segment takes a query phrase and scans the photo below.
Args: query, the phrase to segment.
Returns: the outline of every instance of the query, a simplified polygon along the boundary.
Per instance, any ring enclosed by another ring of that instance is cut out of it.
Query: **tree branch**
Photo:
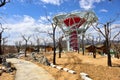
[[[104,36],[102,37],[106,37],[104,33],[103,33],[99,27],[98,26],[97,28],[98,24],[97,22],[96,28],[94,25],[92,25],[95,30],[99,32]]]
[[[113,40],[120,34],[120,30],[113,38]]]
[[[10,0],[0,0],[0,7],[4,6],[6,3],[10,2]]]

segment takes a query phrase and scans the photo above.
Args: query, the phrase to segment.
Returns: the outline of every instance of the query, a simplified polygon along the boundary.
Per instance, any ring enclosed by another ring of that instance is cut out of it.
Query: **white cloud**
[[[8,41],[8,44],[14,44],[14,41],[18,40],[22,40],[21,34],[30,35],[32,35],[36,33],[36,34],[40,35],[40,37],[45,39],[47,38],[48,40],[48,38],[52,39],[46,34],[40,33],[38,34],[35,30],[36,28],[40,30],[41,31],[47,31],[52,32],[52,26],[50,24],[46,23],[45,24],[46,20],[45,16],[39,16],[41,17],[37,20],[30,16],[26,15],[22,16],[16,15],[16,17],[15,15],[16,19],[13,18],[13,20],[11,19],[6,18],[8,19],[6,19],[7,23],[6,23],[2,26],[7,27],[11,29],[9,31],[5,31],[3,37],[7,36],[5,35],[10,35],[10,37],[8,39],[9,43]],[[91,27],[87,30],[86,34],[92,33],[90,34],[92,34],[96,37],[98,36],[97,31],[96,31]],[[55,38],[58,38],[61,34],[58,33],[58,30],[60,33],[60,29],[59,28],[55,29],[57,30],[56,33],[57,31],[56,35],[60,35]],[[114,24],[110,26],[112,27],[117,27],[119,26],[120,28],[120,22],[119,24]],[[114,34],[120,30],[120,29],[116,29],[118,30],[114,30],[112,35],[116,35]],[[101,28],[103,32],[105,31],[103,30],[105,29]],[[16,21],[17,19],[18,21],[18,22]],[[11,20],[10,22],[8,21]],[[51,39],[50,41],[52,41]],[[11,22],[12,21],[14,22]]]
[[[101,9],[100,12],[107,12],[109,11],[105,9]]]
[[[45,7],[43,3],[48,4],[57,5],[57,6],[61,5],[64,1],[70,1],[68,0],[16,0],[22,3],[26,2],[27,3],[31,3],[36,4],[43,5],[44,8],[46,8],[46,5]]]
[[[25,0],[18,0],[21,2],[25,2]]]
[[[30,26],[31,23],[31,25],[35,23],[35,19],[32,18],[32,17],[25,15],[24,14],[23,23],[27,24],[27,22]]]
[[[25,34],[26,36],[36,34],[37,34],[39,33],[35,31],[36,28],[40,30],[41,31],[52,32],[52,27],[50,23],[46,23],[47,21],[45,16],[39,16],[41,17],[37,20],[30,16],[26,15],[22,16],[17,15],[13,17],[16,17],[16,19],[13,18],[9,19],[8,18],[6,19],[7,23],[3,24],[3,26],[9,28],[10,29],[8,32],[8,30],[4,32],[3,38],[4,37],[7,35],[11,36],[8,38],[9,43],[8,41],[8,44],[14,44],[14,41],[18,40],[22,40],[21,34]],[[39,34],[41,33],[38,34],[43,38],[44,38],[44,39],[49,37],[50,38],[48,35],[48,34],[43,33]],[[18,18],[18,22],[16,21]],[[57,30],[59,30],[58,28]]]
[[[91,9],[95,7],[94,4],[95,3],[99,3],[104,0],[79,0],[80,7],[86,10]]]
[[[59,5],[64,1],[62,0],[40,0],[43,2],[48,4]]]
[[[48,15],[46,19],[46,16],[40,16],[39,20],[38,21],[38,22],[43,23],[47,23],[48,22],[47,18],[50,19],[52,18],[49,16]]]

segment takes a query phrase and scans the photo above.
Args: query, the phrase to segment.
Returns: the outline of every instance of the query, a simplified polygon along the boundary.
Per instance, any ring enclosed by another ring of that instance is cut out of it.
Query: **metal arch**
[[[65,25],[64,25],[63,21],[65,18],[67,18],[71,16],[72,17],[74,15],[82,17],[82,18],[86,18],[87,21],[81,26],[82,29],[84,27],[85,28],[86,26],[87,25],[88,28],[88,24],[94,23],[95,22],[98,20],[95,14],[93,11],[78,11],[78,12],[72,12],[72,13],[69,13],[67,14],[67,13],[64,13],[64,14],[58,14],[58,15],[56,15],[53,17],[53,20],[54,22],[58,21],[58,24],[57,25],[63,30],[63,32],[69,32],[65,30],[71,30],[67,27],[68,29],[66,29]],[[80,15],[80,14],[82,14]],[[71,15],[72,15],[72,16]],[[92,19],[91,19],[92,18]],[[87,29],[87,28],[86,28]],[[80,29],[79,30],[80,30]]]
[[[53,21],[55,22],[58,21],[58,24],[57,25],[62,29],[63,33],[66,33],[64,34],[70,37],[72,37],[70,35],[74,36],[71,34],[75,31],[76,31],[77,37],[73,37],[76,38],[78,38],[79,34],[84,34],[89,27],[90,27],[92,23],[96,22],[98,19],[94,12],[92,11],[76,11],[78,12],[73,12],[66,14],[68,13],[60,14],[59,14],[53,17]],[[68,20],[68,25],[70,26],[66,27],[66,25],[63,21],[68,18],[72,19],[74,24],[72,25],[71,26],[69,21]],[[86,22],[82,23],[82,21],[81,19],[78,23],[76,22],[75,24],[75,20],[72,18],[76,17],[77,17],[77,16],[81,18],[82,20],[82,18],[86,20]],[[78,46],[79,41],[78,39],[77,44]],[[79,27],[78,28],[76,27],[78,24]],[[75,29],[72,28],[73,26],[74,28]],[[70,41],[72,38],[69,40]]]

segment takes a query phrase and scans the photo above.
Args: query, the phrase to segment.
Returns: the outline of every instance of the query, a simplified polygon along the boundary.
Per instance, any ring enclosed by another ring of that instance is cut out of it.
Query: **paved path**
[[[55,80],[49,73],[42,68],[31,62],[19,59],[12,58],[14,59],[7,59],[7,61],[9,61],[13,63],[17,69],[16,76],[15,75],[15,80]]]

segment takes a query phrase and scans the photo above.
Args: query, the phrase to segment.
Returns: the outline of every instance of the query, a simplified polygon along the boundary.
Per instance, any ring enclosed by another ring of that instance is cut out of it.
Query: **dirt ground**
[[[75,52],[71,52],[67,53],[62,53],[62,57],[60,58],[58,58],[58,53],[56,56],[56,60],[57,66],[61,66],[61,67],[70,69],[76,71],[76,74],[72,74],[64,71],[63,70],[59,70],[55,68],[53,68],[49,66],[45,66],[36,62],[35,62],[31,60],[28,57],[25,59],[33,62],[39,66],[44,68],[46,70],[56,78],[56,80],[82,80],[80,76],[81,71],[82,72],[86,72],[85,73],[89,74],[90,78],[92,78],[94,80],[120,80],[120,59],[112,58],[112,61],[113,67],[108,67],[107,64],[107,57],[98,55],[97,56],[95,60],[92,56],[93,55],[89,55],[86,53],[83,57],[82,53],[79,54]],[[2,79],[3,80],[13,80],[13,76],[9,74],[2,74],[4,75],[0,76],[0,80]],[[49,60],[52,63],[53,54],[47,53],[45,54],[44,54]]]
[[[56,79],[57,80],[82,80],[80,76],[81,71],[82,72],[86,72],[85,73],[89,74],[90,78],[92,78],[94,80],[120,80],[120,59],[112,58],[113,67],[108,67],[107,64],[107,57],[103,56],[97,55],[97,58],[95,59],[91,56],[93,55],[87,55],[87,54],[83,56],[84,55],[80,54],[73,52],[75,53],[68,53],[62,54],[62,58],[58,58],[58,54],[56,60],[57,65],[63,67],[63,68],[67,68],[73,70],[77,72],[76,74],[72,74],[64,71],[63,70],[59,70],[55,68],[50,67],[42,65],[37,63],[40,67],[41,66],[54,76]],[[51,54],[43,54],[48,58],[51,63],[52,61],[52,59],[53,55]]]
[[[14,80],[14,75],[12,74],[7,73],[3,73],[0,77],[0,80]]]
[[[0,80],[14,80],[15,75],[16,71],[14,71],[10,73],[3,72],[0,77]],[[1,65],[0,65],[1,68],[3,66]]]

